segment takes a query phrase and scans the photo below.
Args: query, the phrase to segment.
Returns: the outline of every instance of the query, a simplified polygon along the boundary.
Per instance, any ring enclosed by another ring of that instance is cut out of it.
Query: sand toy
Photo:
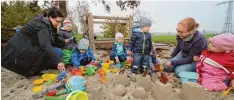
[[[55,80],[57,76],[56,74],[44,74],[43,73],[42,78],[44,81]]]

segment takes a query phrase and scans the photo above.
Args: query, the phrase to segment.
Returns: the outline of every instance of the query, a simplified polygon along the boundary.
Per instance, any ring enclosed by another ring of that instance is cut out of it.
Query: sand
[[[205,100],[234,100],[234,93],[232,93],[227,96],[223,98],[219,98],[222,92],[209,92],[197,89],[197,90],[192,87],[188,85],[182,86],[177,78],[173,77],[173,73],[171,76],[172,78],[166,86],[162,84],[156,79],[150,79],[150,77],[143,77],[140,75],[131,74],[129,70],[126,70],[125,74],[121,75],[119,73],[111,74],[113,73],[107,74],[107,78],[108,82],[105,84],[101,84],[99,75],[97,74],[93,76],[85,76],[87,83],[87,93],[90,100],[158,100],[165,97],[162,96],[164,95],[168,97],[164,100],[198,100],[196,99],[185,99],[183,98],[189,98],[188,96],[192,96],[199,95],[199,91],[203,91]],[[31,97],[34,93],[32,92],[33,84],[33,80],[40,78],[40,76],[32,77],[28,79],[3,68],[1,68],[1,79],[2,83],[1,88],[2,88],[1,93],[1,100],[35,100]],[[58,70],[48,70],[44,73],[58,73]],[[99,54],[96,55],[99,60],[104,57],[99,56],[105,51],[98,51]],[[163,95],[157,97],[158,93]],[[39,100],[44,100],[44,98],[40,98]],[[156,73],[154,78],[157,78]]]

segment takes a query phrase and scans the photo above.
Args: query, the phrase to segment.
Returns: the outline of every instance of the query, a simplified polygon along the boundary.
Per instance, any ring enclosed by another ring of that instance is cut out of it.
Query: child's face
[[[209,42],[208,45],[208,51],[215,52],[221,52],[223,51],[213,46],[211,42]]]
[[[146,26],[140,29],[142,30],[140,31],[145,32],[149,32],[149,31],[151,27],[152,26]]]
[[[64,30],[69,31],[73,30],[72,29],[72,26],[68,25],[67,24],[64,28]]]
[[[122,37],[118,37],[117,40],[117,42],[122,43],[124,42],[124,39]]]
[[[186,27],[182,26],[184,25],[179,24],[177,27],[177,35],[182,39],[188,37],[191,33],[192,32],[188,32]]]
[[[87,50],[79,50],[81,54],[84,54],[86,51]]]

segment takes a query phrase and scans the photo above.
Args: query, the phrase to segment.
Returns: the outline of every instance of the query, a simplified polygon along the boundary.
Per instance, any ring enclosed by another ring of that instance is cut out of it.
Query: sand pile
[[[220,98],[222,92],[208,92],[203,89],[200,85],[193,83],[189,83],[182,85],[180,84],[179,79],[175,78],[170,79],[168,84],[163,84],[157,80],[157,73],[152,74],[152,78],[148,76],[144,77],[140,75],[131,74],[129,70],[126,70],[125,73],[120,75],[119,73],[113,74],[109,72],[106,76],[108,81],[105,85],[101,83],[99,74],[92,76],[85,76],[87,84],[87,93],[90,100],[234,100],[234,93],[229,94],[226,98]],[[33,84],[33,80],[40,77],[33,77],[29,79],[25,78],[3,68],[2,67],[1,74],[2,81],[1,100],[34,100],[31,96],[35,93],[32,93]],[[53,72],[57,73],[57,70],[50,70],[45,73],[49,73]],[[40,98],[42,99],[37,100],[44,100],[44,98]],[[173,75],[170,76],[173,77]]]

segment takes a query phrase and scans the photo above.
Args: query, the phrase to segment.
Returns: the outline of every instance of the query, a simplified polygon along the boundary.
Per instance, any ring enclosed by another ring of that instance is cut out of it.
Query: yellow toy
[[[44,74],[43,73],[42,78],[44,81],[55,80],[57,76],[56,74]]]
[[[74,91],[69,94],[66,99],[67,100],[88,100],[88,97],[87,93],[83,92],[84,91],[76,90],[78,91]]]
[[[42,86],[36,86],[31,90],[36,93],[38,92],[41,92],[43,88]]]
[[[229,87],[226,91],[223,92],[222,97],[227,96],[230,92],[232,88],[233,87]]]
[[[33,83],[35,85],[40,85],[45,81],[42,79],[36,79],[38,80],[34,80]]]
[[[118,68],[114,68],[112,69],[111,70],[112,73],[117,73],[118,72]]]
[[[101,70],[100,68],[98,72],[100,75],[102,84],[103,83],[107,83],[107,80],[105,71],[104,71],[102,67]]]

